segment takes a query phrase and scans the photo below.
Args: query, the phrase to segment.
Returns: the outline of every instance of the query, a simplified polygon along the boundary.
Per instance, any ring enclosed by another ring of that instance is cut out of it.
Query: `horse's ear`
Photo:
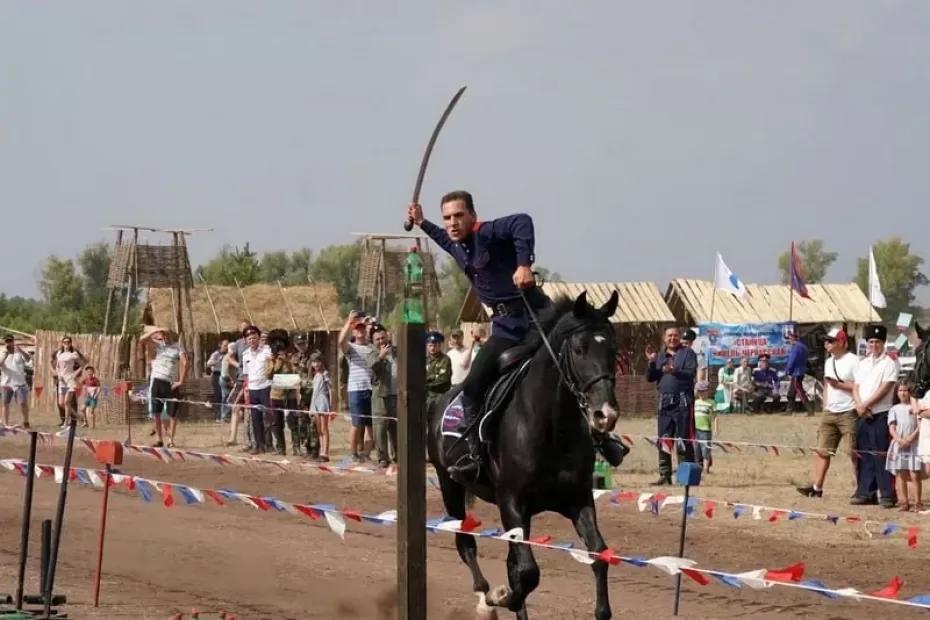
[[[614,291],[609,299],[598,311],[604,316],[604,318],[609,320],[615,313],[619,304],[619,296],[618,291],[614,290]]]
[[[573,310],[574,315],[578,318],[584,318],[588,313],[590,306],[587,301],[587,296],[586,291],[582,291],[580,295],[575,299]]]

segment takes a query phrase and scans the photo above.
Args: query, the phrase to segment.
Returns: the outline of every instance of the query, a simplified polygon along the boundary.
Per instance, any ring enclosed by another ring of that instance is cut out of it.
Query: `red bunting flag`
[[[114,386],[113,391],[113,393],[118,396],[122,396],[124,392],[122,383],[118,383]]]
[[[548,544],[553,538],[549,535],[539,535],[541,536],[531,537],[529,539],[530,542],[540,544]]]
[[[248,496],[248,499],[252,501],[256,507],[263,511],[267,511],[271,509],[270,504],[261,498],[253,496]]]
[[[622,492],[616,495],[616,501],[633,501],[638,499],[639,493],[635,491],[625,491],[627,492]]]
[[[788,513],[783,510],[774,510],[768,519],[769,522],[773,523],[778,521]]]
[[[163,483],[162,488],[163,503],[165,507],[170,507],[174,505],[174,500],[172,492],[172,485]]]
[[[322,517],[319,511],[308,506],[296,504],[293,506],[300,512],[312,520],[318,520]]]
[[[224,502],[220,494],[215,491],[211,490],[203,490],[204,495],[209,498],[218,506],[224,506]]]
[[[467,513],[465,518],[462,522],[460,529],[461,531],[466,533],[474,531],[481,526],[482,522],[471,514],[471,513]]]
[[[912,527],[907,530],[907,543],[909,548],[916,548],[918,544],[918,527]]]
[[[354,510],[350,510],[346,509],[341,511],[342,515],[347,518],[353,520],[357,522],[362,522],[362,516],[360,512]]]
[[[129,476],[125,479],[124,483],[128,491],[134,491],[136,490],[136,486],[134,478],[135,477]]]
[[[44,387],[40,385],[37,385],[33,387],[36,395],[36,397],[41,397],[41,395],[44,389]]]
[[[600,560],[608,563],[612,565],[619,565],[621,560],[612,549],[608,548],[598,553],[596,557]]]
[[[69,471],[69,482],[78,480],[78,477],[77,470],[73,468],[72,467]]]
[[[790,582],[799,582],[803,577],[805,570],[805,563],[800,562],[781,569],[766,570],[765,579],[771,581]]]
[[[696,571],[692,569],[681,567],[680,569],[681,573],[685,575],[700,585],[705,586],[709,584],[710,580],[704,573]]]
[[[711,500],[705,500],[705,508],[704,513],[707,518],[713,518],[715,509],[715,502]]]
[[[903,585],[903,583],[898,576],[894,576],[891,580],[885,587],[870,594],[873,596],[881,598],[896,599]]]

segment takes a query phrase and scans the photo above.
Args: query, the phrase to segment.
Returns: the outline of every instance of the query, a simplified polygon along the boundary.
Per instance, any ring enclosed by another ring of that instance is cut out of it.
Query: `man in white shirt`
[[[809,486],[796,488],[799,493],[808,497],[822,497],[822,490],[826,474],[829,469],[832,455],[835,454],[842,438],[846,438],[852,461],[854,472],[857,466],[856,441],[859,416],[856,411],[856,402],[853,395],[855,375],[858,364],[858,357],[848,351],[848,336],[842,328],[835,328],[830,331],[825,339],[825,349],[829,355],[826,360],[824,373],[825,393],[824,410],[818,432],[818,450],[815,454],[814,473],[814,482]]]
[[[140,339],[144,345],[151,343],[150,377],[148,398],[149,412],[153,419],[157,436],[155,447],[165,446],[164,438],[163,421],[167,419],[168,433],[167,447],[173,448],[179,410],[180,390],[184,383],[188,367],[188,359],[186,353],[180,343],[175,341],[169,329],[158,327],[149,327]]]
[[[864,337],[867,341],[867,356],[859,361],[855,376],[853,395],[859,420],[857,435],[857,448],[859,452],[858,482],[856,495],[851,499],[851,505],[863,505],[879,503],[886,508],[892,508],[897,504],[893,475],[885,469],[886,455],[890,442],[887,420],[887,414],[893,403],[894,388],[899,376],[899,362],[886,354],[885,347],[887,329],[879,323],[865,326]],[[876,502],[876,491],[880,497]]]
[[[454,329],[449,336],[449,348],[446,354],[450,358],[452,370],[451,375],[451,384],[453,387],[462,383],[467,376],[474,356],[474,348],[477,338],[474,334],[468,347],[463,346],[463,332],[459,329]]]
[[[249,397],[248,402],[252,408],[251,419],[251,425],[254,445],[248,452],[253,455],[262,453],[266,451],[265,431],[265,418],[268,413],[270,427],[271,389],[272,381],[269,373],[271,356],[270,348],[261,344],[261,331],[256,327],[251,325],[244,330],[246,347],[242,354],[241,360],[242,370],[246,374]]]
[[[29,391],[26,379],[26,365],[31,357],[19,347],[15,346],[13,335],[5,335],[4,340],[4,345],[0,352],[0,398],[2,398],[2,418],[3,426],[10,426],[10,406],[13,400],[20,404],[22,417],[22,425],[24,429],[29,429]]]
[[[350,447],[353,461],[358,462],[367,461],[373,447],[372,416],[372,371],[367,362],[372,350],[368,343],[368,325],[363,321],[361,313],[352,311],[339,336],[339,344],[348,365],[347,390],[348,404],[351,418]],[[354,341],[350,343],[350,332]]]

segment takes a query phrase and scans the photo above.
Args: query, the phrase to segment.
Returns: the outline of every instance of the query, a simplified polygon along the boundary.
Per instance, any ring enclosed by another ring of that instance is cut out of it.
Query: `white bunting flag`
[[[882,292],[876,263],[871,245],[869,251],[869,299],[872,306],[878,308],[883,308],[887,307],[886,299]]]
[[[344,540],[345,538],[346,524],[342,516],[336,513],[326,511],[324,516],[331,530]]]

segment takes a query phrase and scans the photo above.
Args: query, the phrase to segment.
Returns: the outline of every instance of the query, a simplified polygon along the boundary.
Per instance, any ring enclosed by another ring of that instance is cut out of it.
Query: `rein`
[[[520,295],[549,355],[553,362],[559,374],[561,382],[575,398],[583,416],[586,420],[585,411],[589,410],[589,404],[585,394],[592,386],[600,381],[611,378],[609,374],[605,373],[588,380],[580,389],[576,386],[577,375],[571,362],[571,356],[564,354],[568,344],[568,337],[581,329],[580,327],[567,333],[560,349],[559,355],[556,354],[549,340],[529,302],[521,288]]]

